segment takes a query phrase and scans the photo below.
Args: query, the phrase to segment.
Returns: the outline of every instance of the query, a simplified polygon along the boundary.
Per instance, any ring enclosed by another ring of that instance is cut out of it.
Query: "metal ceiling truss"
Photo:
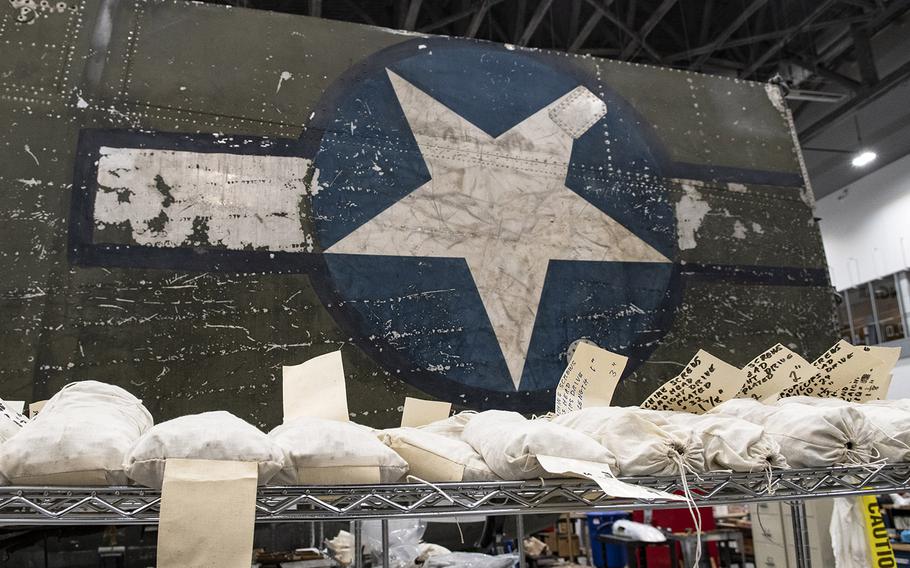
[[[320,521],[376,518],[524,514],[686,507],[682,501],[624,499],[607,496],[593,483],[580,480],[537,480],[522,482],[509,482],[267,487],[259,488],[256,500],[256,520],[260,523]],[[910,490],[910,463],[881,466],[841,467],[818,469],[800,469],[752,473],[717,472],[687,477],[687,483],[698,506],[779,500],[788,501],[826,497],[886,493]],[[160,510],[160,491],[135,487],[1,487],[0,492],[0,526],[97,525],[152,525],[157,523]],[[633,484],[678,494],[684,492],[680,477],[638,477],[624,479]]]
[[[795,3],[787,0],[701,0],[695,3],[672,0],[344,0],[332,3],[320,0],[208,0],[250,7],[261,7],[428,33],[454,35],[677,67],[684,69],[722,73],[746,79],[771,80],[784,68],[796,66],[806,71],[797,78],[786,78],[791,89],[830,96],[819,98],[810,97],[794,105],[794,115],[799,117],[808,104],[826,104],[832,111],[801,130],[800,137],[806,140],[874,100],[907,78],[904,67],[879,78],[870,39],[898,18],[910,12],[910,0],[814,0]],[[838,70],[846,63],[855,63],[860,78],[851,77]]]

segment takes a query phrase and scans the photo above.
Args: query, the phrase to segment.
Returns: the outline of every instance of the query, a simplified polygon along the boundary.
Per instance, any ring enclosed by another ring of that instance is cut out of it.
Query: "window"
[[[886,342],[901,339],[905,337],[902,313],[898,296],[895,276],[891,275],[871,283],[875,305],[875,310],[877,317],[882,340]]]
[[[853,334],[851,326],[851,320],[847,311],[848,297],[849,292],[845,290],[844,292],[835,295],[835,301],[837,309],[837,313],[839,328],[839,332],[842,339],[853,344]]]
[[[877,330],[868,283],[849,290],[850,309],[852,316],[852,326],[856,334],[857,344],[873,345],[879,343]]]
[[[857,344],[875,345],[881,343],[902,340],[910,337],[910,272],[903,271],[898,273],[842,291],[835,298],[840,336],[845,340]]]

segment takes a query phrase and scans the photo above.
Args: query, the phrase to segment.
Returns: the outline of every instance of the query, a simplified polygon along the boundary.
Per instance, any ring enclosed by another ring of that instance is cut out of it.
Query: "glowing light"
[[[869,164],[877,159],[877,153],[870,151],[864,151],[854,156],[851,162],[853,167],[863,167]]]

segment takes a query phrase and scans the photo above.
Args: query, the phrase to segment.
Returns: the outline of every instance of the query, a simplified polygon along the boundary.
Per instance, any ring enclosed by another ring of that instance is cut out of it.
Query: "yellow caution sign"
[[[870,548],[871,566],[875,568],[894,568],[896,564],[895,557],[877,500],[875,496],[868,495],[860,497],[865,524],[867,539]]]

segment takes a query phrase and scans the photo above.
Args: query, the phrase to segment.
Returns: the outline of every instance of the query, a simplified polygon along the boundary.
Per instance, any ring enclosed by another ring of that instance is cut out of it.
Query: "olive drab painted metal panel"
[[[325,20],[172,1],[71,0],[47,6],[17,2],[0,9],[0,217],[0,397],[44,399],[68,381],[92,378],[120,384],[140,396],[158,419],[209,409],[225,409],[264,427],[280,421],[280,368],[340,348],[347,368],[349,405],[354,419],[377,425],[396,424],[405,395],[444,399],[462,407],[548,411],[571,342],[582,337],[631,358],[616,402],[637,403],[703,347],[739,366],[778,341],[812,358],[833,340],[832,306],[821,245],[787,112],[776,88],[737,80],[468,40],[425,36]]]

